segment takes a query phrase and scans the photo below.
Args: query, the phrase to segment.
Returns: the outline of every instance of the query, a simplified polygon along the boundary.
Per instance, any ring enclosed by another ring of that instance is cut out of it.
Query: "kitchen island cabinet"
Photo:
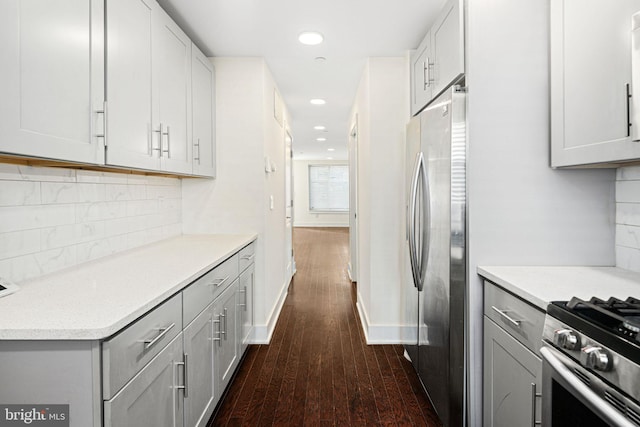
[[[0,320],[0,401],[10,404],[69,404],[71,427],[104,426],[200,426],[206,424],[240,360],[239,329],[236,324],[238,287],[239,253],[255,239],[255,235],[223,236],[182,236],[92,262],[78,267],[22,283],[19,292],[0,299],[0,310],[7,315]],[[205,297],[202,306],[190,308],[194,300],[185,297],[193,287],[217,288]],[[217,345],[224,349],[223,355],[216,349]],[[216,279],[222,273],[225,280]]]

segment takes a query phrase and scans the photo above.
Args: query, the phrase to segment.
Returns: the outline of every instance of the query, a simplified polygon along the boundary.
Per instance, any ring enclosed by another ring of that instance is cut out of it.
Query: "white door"
[[[431,96],[436,96],[464,73],[464,67],[463,22],[460,6],[460,0],[450,0],[443,9],[438,19],[431,30],[431,46],[433,58],[433,68],[430,74],[433,81],[432,85],[433,89]]]
[[[102,0],[65,0],[52,2],[48,0],[3,0],[0,5],[0,94],[0,152],[86,163],[104,163],[104,147],[102,139],[95,135],[103,133],[103,115],[97,112],[103,109],[104,95],[104,4]]]
[[[159,131],[161,170],[179,173],[192,173],[192,152],[191,129],[189,125],[191,111],[191,40],[163,10],[159,8],[153,36],[153,59],[154,83],[153,87],[155,103],[157,114],[153,114],[154,131]]]
[[[292,148],[292,138],[288,130],[285,133],[285,207],[286,214],[285,225],[285,252],[286,276],[289,280],[295,272],[295,263],[293,249],[293,193]]]
[[[107,126],[107,144],[106,163],[113,165],[154,170],[160,170],[159,143],[159,134],[153,133],[152,124],[152,33],[155,16],[159,7],[155,0],[109,0],[107,11],[107,90],[108,115]]]
[[[192,54],[191,59],[192,63],[191,76],[192,104],[192,126],[193,156],[193,174],[214,177],[215,176],[215,70],[209,59],[192,44]]]
[[[349,228],[350,250],[350,259],[348,267],[348,272],[352,282],[357,282],[358,261],[358,228],[357,209],[358,205],[357,188],[358,159],[357,152],[358,139],[357,122],[357,115],[356,121],[351,130],[349,137],[349,202]]]
[[[230,380],[239,361],[237,339],[238,339],[237,320],[237,302],[236,302],[239,286],[239,281],[237,280],[232,284],[213,302],[214,326],[214,371],[216,382],[215,386],[217,397],[226,387]]]

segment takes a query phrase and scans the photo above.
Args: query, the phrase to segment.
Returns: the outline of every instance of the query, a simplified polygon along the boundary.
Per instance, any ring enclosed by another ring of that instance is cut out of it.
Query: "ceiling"
[[[158,0],[163,7],[208,56],[251,56],[264,57],[273,75],[291,117],[294,154],[295,159],[347,159],[347,144],[349,129],[349,116],[366,58],[373,56],[404,56],[409,49],[416,48],[430,26],[445,0],[222,0]],[[304,46],[296,39],[302,31],[318,31],[324,35],[324,42],[316,46]],[[324,98],[327,105],[316,106],[309,103],[310,98]],[[318,125],[326,126],[324,131],[313,129]],[[320,136],[327,139],[322,142],[316,141]],[[326,60],[315,60],[323,56]]]

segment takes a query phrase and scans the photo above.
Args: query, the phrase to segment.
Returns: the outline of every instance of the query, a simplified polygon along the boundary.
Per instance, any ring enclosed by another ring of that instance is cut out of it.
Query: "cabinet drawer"
[[[182,303],[181,294],[177,294],[130,325],[112,338],[103,342],[102,346],[103,368],[103,399],[109,399],[131,378],[138,372],[174,338],[182,331]]]
[[[508,332],[519,341],[533,352],[539,355],[539,351],[541,344],[545,313],[535,307],[488,281],[485,281],[484,298],[484,311],[485,315]]]
[[[238,254],[236,254],[195,281],[183,291],[183,318],[185,327],[226,288],[238,277],[239,270],[238,269]]]
[[[182,335],[179,335],[168,345],[121,390],[111,399],[104,402],[104,427],[174,427],[182,425],[183,411],[181,384],[184,384],[184,376],[179,372],[184,370],[184,366],[180,366],[183,360],[182,345]]]
[[[250,244],[242,249],[239,253],[239,271],[241,272],[245,270],[248,266],[254,263],[255,255],[255,241]]]

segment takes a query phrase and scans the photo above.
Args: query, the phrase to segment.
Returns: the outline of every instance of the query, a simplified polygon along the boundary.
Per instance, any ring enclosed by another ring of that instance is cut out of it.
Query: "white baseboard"
[[[349,227],[349,223],[344,224],[328,223],[319,223],[313,222],[315,223],[298,223],[294,224],[294,227],[315,227],[328,228],[332,227],[341,228],[347,228]]]
[[[349,262],[347,267],[348,276],[351,282],[357,282],[355,275],[352,271],[352,267],[351,262]]]
[[[288,293],[288,290],[291,279],[290,277],[283,286],[281,290],[280,295],[270,315],[266,324],[262,325],[254,325],[252,336],[250,342],[252,344],[269,344],[278,319]]]
[[[364,308],[360,303],[360,297],[358,293],[358,301],[356,304],[361,321],[361,325],[363,330],[366,342],[369,345],[382,344],[403,344],[402,333],[403,326],[399,325],[372,325]]]

